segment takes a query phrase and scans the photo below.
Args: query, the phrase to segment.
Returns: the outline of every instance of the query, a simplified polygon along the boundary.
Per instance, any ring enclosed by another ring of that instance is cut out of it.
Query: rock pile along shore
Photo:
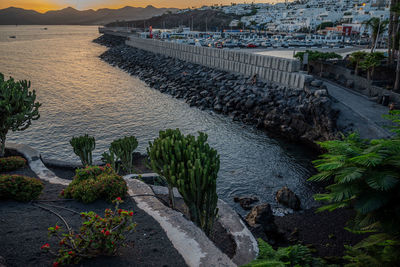
[[[314,141],[332,140],[337,134],[336,120],[339,112],[332,108],[332,100],[324,86],[318,81],[308,81],[305,89],[291,88],[270,82],[254,79],[245,76],[190,63],[184,61],[134,48],[124,44],[124,38],[107,35],[104,35],[93,41],[111,48],[99,57],[111,65],[117,66],[131,74],[137,76],[153,88],[178,98],[182,98],[191,106],[195,106],[201,109],[209,109],[230,116],[233,120],[255,125],[270,132],[294,141],[299,141],[314,146]]]

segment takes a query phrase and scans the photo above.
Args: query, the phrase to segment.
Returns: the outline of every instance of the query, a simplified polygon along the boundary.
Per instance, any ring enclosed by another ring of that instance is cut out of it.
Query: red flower
[[[68,254],[71,255],[74,253],[71,251],[69,251]]]
[[[117,197],[116,200],[121,201],[121,197]]]
[[[106,167],[110,168],[112,166],[108,163],[107,162]]]
[[[108,230],[105,232],[105,236],[111,235],[110,234],[110,232]]]
[[[122,211],[122,209],[119,209],[118,211],[119,215]]]
[[[133,212],[132,210],[129,214],[129,216],[133,216]]]
[[[42,244],[41,249],[49,249],[50,247],[51,246],[47,243],[43,245]]]
[[[53,267],[58,267],[59,265],[59,263],[58,262],[54,262],[53,265]]]
[[[60,228],[57,224],[55,227],[55,230],[58,230]]]

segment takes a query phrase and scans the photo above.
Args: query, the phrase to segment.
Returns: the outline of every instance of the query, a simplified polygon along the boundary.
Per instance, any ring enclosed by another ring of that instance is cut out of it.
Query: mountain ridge
[[[103,25],[114,21],[135,20],[147,19],[156,16],[161,15],[168,11],[174,12],[178,10],[174,8],[156,8],[153,6],[149,5],[145,7],[137,7],[127,6],[118,9],[102,8],[96,10],[90,9],[81,11],[71,7],[67,7],[59,10],[51,10],[43,13],[33,10],[14,7],[9,7],[4,9],[0,9],[0,25],[62,25]]]

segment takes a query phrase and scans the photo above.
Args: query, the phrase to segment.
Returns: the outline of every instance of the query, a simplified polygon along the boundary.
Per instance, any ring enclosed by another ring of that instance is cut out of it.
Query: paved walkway
[[[341,111],[338,120],[338,126],[342,128],[349,128],[348,125],[352,125],[350,128],[359,132],[362,138],[383,138],[391,136],[393,134],[387,129],[383,127],[391,124],[390,122],[381,116],[388,113],[388,108],[370,100],[365,96],[324,79],[324,83],[327,87],[329,94],[339,102],[333,106]]]

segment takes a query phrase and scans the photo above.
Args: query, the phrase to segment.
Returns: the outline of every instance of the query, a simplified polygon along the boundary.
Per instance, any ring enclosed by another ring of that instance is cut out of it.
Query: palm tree
[[[388,20],[381,21],[380,18],[374,17],[364,22],[364,23],[367,27],[371,29],[372,33],[372,42],[371,53],[374,51],[377,39],[378,39],[379,35],[385,31],[387,26],[389,22]]]

